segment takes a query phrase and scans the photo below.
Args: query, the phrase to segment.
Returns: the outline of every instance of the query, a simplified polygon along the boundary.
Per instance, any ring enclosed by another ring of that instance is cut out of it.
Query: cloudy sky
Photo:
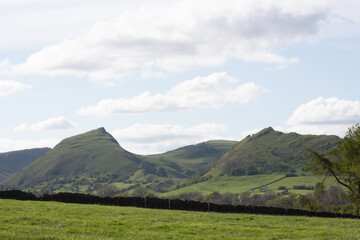
[[[104,126],[126,150],[141,154],[157,153],[212,139],[240,140],[247,135],[270,126],[280,131],[307,134],[334,134],[343,136],[349,126],[360,122],[360,14],[360,1],[356,0],[195,0],[139,0],[129,1],[107,0],[68,0],[56,1],[34,0],[0,0],[0,152],[37,147],[52,147],[64,138]]]

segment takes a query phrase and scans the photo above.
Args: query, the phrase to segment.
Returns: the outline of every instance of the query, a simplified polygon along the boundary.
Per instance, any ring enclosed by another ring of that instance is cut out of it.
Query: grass
[[[276,191],[280,186],[284,186],[288,188],[289,192],[303,194],[313,193],[313,190],[305,190],[293,189],[293,186],[305,185],[306,186],[315,186],[317,182],[322,182],[324,177],[322,176],[318,176],[308,175],[306,176],[302,176],[286,178],[272,184],[268,186],[270,190],[274,190]],[[328,187],[333,186],[337,186],[338,184],[334,178],[330,177],[328,177],[325,182],[325,185]]]
[[[253,188],[270,182],[280,178],[284,176],[284,174],[274,174],[268,175],[262,174],[264,175],[242,176],[218,176],[211,179],[209,181],[193,184],[183,188],[177,189],[177,190],[165,193],[162,195],[174,195],[185,192],[200,192],[206,195],[215,191],[222,193],[228,192],[237,193],[241,193],[249,190]]]
[[[57,203],[58,202],[42,202],[7,200],[0,200],[0,239],[113,239],[360,239],[360,221],[351,219],[333,219],[302,217],[291,217],[258,215],[209,213],[145,209],[137,208]]]
[[[275,173],[273,174],[263,174],[248,176],[218,176],[210,179],[209,181],[196,183],[173,191],[161,194],[159,195],[162,196],[175,195],[186,192],[200,192],[205,195],[209,194],[215,191],[222,193],[228,192],[237,193],[242,193],[248,191],[253,188],[266,184],[281,178],[285,176],[285,174]],[[310,175],[305,175],[307,176],[290,177],[281,180],[277,182],[271,184],[266,187],[266,190],[272,190],[278,192],[278,186],[284,186],[289,189],[289,193],[298,193],[305,194],[312,193],[314,190],[301,190],[293,189],[293,185],[298,185],[315,186],[316,183],[322,181],[323,177],[314,176]],[[336,185],[335,181],[329,177],[325,184],[328,186]],[[258,189],[253,192],[258,192],[261,190]]]

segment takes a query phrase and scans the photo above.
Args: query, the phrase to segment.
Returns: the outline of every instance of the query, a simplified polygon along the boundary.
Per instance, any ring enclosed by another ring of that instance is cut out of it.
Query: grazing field
[[[169,192],[158,194],[160,196],[164,196],[175,195],[180,194],[186,192],[200,192],[205,195],[207,195],[215,191],[219,191],[221,193],[229,192],[236,193],[242,193],[263,185],[272,182],[285,176],[285,174],[274,173],[272,174],[261,174],[249,176],[217,176],[205,182],[201,182],[197,183]],[[313,190],[299,190],[293,189],[293,185],[298,185],[315,186],[317,182],[321,182],[324,178],[322,177],[308,175],[304,175],[306,176],[290,177],[286,178],[274,183],[267,185],[266,189],[276,191],[274,192],[279,192],[278,189],[279,186],[284,186],[289,189],[289,193],[293,193],[308,194],[313,192]],[[331,178],[327,178],[326,185],[329,186],[336,185],[335,181]],[[259,192],[259,189],[252,192]]]
[[[273,181],[282,177],[284,177],[284,174],[258,174],[260,175],[246,176],[217,176],[205,182],[201,182],[190,185],[186,187],[165,193],[159,195],[162,196],[174,195],[186,192],[195,192],[199,191],[205,195],[207,195],[215,191],[219,191],[221,193],[229,192],[236,193],[241,193],[262,185]]]
[[[0,239],[360,239],[360,221],[351,219],[336,219],[301,217],[291,217],[239,214],[228,214],[159,210],[124,207],[118,207],[91,205],[69,204],[53,202],[42,202],[7,200],[0,200]]]

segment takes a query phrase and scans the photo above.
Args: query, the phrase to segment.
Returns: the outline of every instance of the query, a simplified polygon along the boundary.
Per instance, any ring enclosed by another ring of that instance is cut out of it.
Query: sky
[[[116,138],[123,148],[136,154],[154,154],[213,139],[241,140],[248,135],[270,126],[282,132],[296,132],[302,134],[333,134],[343,137],[349,127],[360,122],[360,0],[195,0],[144,0],[122,1],[68,0],[56,1],[34,0],[0,0],[0,152],[4,152],[38,147],[53,147],[65,138],[103,127]]]

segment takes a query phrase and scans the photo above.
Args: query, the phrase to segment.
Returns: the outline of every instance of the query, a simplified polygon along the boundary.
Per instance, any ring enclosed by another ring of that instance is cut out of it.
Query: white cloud
[[[356,101],[342,100],[335,97],[326,99],[322,97],[320,97],[307,103],[301,105],[295,110],[293,114],[288,121],[288,125],[294,125],[303,124],[307,125],[316,124],[351,124],[355,122],[360,120],[360,102]]]
[[[54,147],[59,141],[58,139],[50,138],[52,139],[32,140],[15,140],[6,138],[2,138],[1,140],[0,138],[0,152],[6,152],[20,150],[35,148],[50,147]]]
[[[78,126],[78,124],[71,121],[62,116],[60,116],[56,117],[50,118],[40,122],[32,124],[24,123],[15,128],[14,130],[19,132],[26,131],[43,131],[54,130],[67,129],[74,128]]]
[[[276,1],[245,0],[240,2],[236,0],[200,0],[196,1],[184,0],[170,7],[144,7],[136,11],[130,11],[119,13],[119,18],[98,22],[90,29],[77,37],[64,40],[56,44],[47,46],[31,55],[24,63],[15,66],[15,72],[35,73],[55,75],[56,74],[87,75],[94,80],[112,80],[121,78],[126,75],[139,72],[146,76],[160,75],[168,71],[180,71],[205,66],[214,66],[222,64],[231,59],[239,59],[244,61],[274,63],[282,67],[299,61],[295,58],[288,58],[277,54],[272,50],[279,46],[287,46],[292,43],[317,36],[329,15],[329,10],[325,1],[296,0],[290,1]]]
[[[342,100],[334,97],[325,99],[322,96],[307,103],[300,105],[294,112],[287,122],[290,127],[288,131],[293,131],[301,133],[326,134],[335,134],[343,137],[349,126],[360,122],[360,102],[358,101]]]
[[[176,125],[162,124],[158,125],[148,124],[136,124],[123,129],[116,129],[110,133],[117,139],[121,146],[130,151],[139,154],[151,154],[160,153],[178,148],[187,145],[194,144],[209,140],[222,139],[220,134],[228,130],[225,125],[212,123],[203,123],[195,126],[187,127]]]
[[[11,66],[9,59],[4,59],[4,60],[0,62],[0,70],[3,71],[6,69],[10,68]]]
[[[73,37],[78,34],[91,27],[96,21],[118,17],[120,10],[138,7],[135,1],[126,1],[108,0],[104,1],[86,0],[79,0],[47,1],[41,0],[16,0],[12,1],[4,0],[0,0],[0,27],[2,35],[0,39],[0,50],[38,49],[47,44],[53,44],[59,42],[59,40]]]
[[[7,80],[0,80],[0,97],[5,97],[15,93],[16,92],[21,91],[28,88],[31,88],[31,86],[15,81]],[[0,64],[1,66],[1,62]]]
[[[109,99],[102,100],[94,106],[83,107],[78,110],[78,114],[82,115],[109,116],[118,113],[136,113],[152,111],[171,111],[187,109],[208,108],[220,107],[227,103],[234,103],[245,104],[252,100],[261,93],[268,91],[260,86],[252,82],[241,84],[237,84],[238,80],[224,73],[215,73],[205,77],[197,77],[191,80],[185,81],[177,85],[165,93],[152,94],[145,92],[137,96],[131,98]]]

